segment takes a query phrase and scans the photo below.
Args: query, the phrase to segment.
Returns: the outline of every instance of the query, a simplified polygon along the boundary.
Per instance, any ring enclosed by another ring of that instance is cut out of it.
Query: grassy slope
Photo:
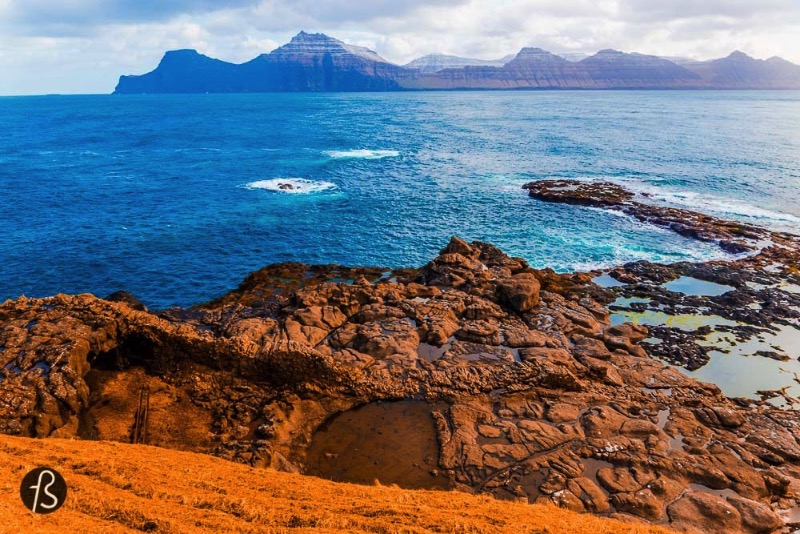
[[[273,532],[310,530],[359,532],[538,532],[625,533],[666,532],[662,529],[577,514],[554,507],[505,502],[456,492],[412,491],[390,487],[341,484],[310,477],[247,467],[204,455],[120,443],[61,440],[35,440],[0,436],[0,532],[126,532],[138,530],[165,532]],[[49,516],[34,516],[22,505],[18,493],[20,481],[28,470],[43,465],[55,468],[66,478],[70,492],[63,508]]]

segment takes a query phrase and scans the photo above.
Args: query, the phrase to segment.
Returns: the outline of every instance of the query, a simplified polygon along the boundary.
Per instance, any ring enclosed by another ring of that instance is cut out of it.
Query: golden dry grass
[[[403,490],[398,488],[335,483],[317,478],[247,467],[204,455],[123,443],[62,440],[37,440],[0,436],[0,532],[39,532],[80,533],[145,531],[180,533],[205,532],[374,532],[379,533],[412,532],[523,532],[600,534],[605,533],[666,533],[664,529],[578,514],[554,507],[498,501],[488,497],[449,492]],[[34,516],[22,504],[17,491],[22,478],[31,468],[45,465],[57,469],[70,485],[67,502],[58,512],[44,516]]]

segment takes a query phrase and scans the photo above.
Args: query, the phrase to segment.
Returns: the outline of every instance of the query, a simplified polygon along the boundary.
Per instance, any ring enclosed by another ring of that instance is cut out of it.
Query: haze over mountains
[[[421,74],[428,74],[440,71],[449,68],[461,68],[469,66],[486,66],[501,67],[513,59],[515,56],[514,54],[495,60],[485,60],[435,53],[418,58],[404,65],[406,68],[418,70]]]
[[[326,35],[301,32],[286,45],[241,64],[228,63],[198,53],[194,50],[180,50],[167,52],[156,69],[142,76],[121,76],[114,93],[206,93],[249,92],[371,91],[490,89],[800,89],[800,66],[776,57],[760,61],[737,51],[724,58],[704,62],[606,50],[584,58],[573,56],[563,57],[538,48],[523,48],[518,54],[493,61],[476,60],[440,54],[429,55],[402,66],[393,64],[367,48],[350,45]]]

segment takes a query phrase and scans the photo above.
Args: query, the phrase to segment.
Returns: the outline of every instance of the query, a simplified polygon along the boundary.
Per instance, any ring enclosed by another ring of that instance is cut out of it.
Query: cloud
[[[257,0],[95,0],[10,0],[7,12],[12,20],[30,26],[90,26],[102,23],[116,23],[166,20],[178,14],[197,14],[257,4]]]
[[[297,0],[290,2],[272,0],[263,3],[262,6],[267,6],[300,14],[304,14],[319,23],[332,24],[348,22],[363,22],[381,18],[405,18],[414,14],[416,10],[426,7],[440,7],[450,9],[467,3],[467,0],[372,0],[368,2],[359,2],[351,0],[330,0],[326,1],[312,0]]]
[[[86,33],[98,25],[151,22],[163,22],[179,15],[201,16],[208,13],[237,11],[240,16],[261,29],[274,31],[296,29],[298,24],[314,26],[369,21],[376,18],[405,16],[422,6],[442,6],[451,7],[464,3],[468,0],[373,0],[369,2],[357,2],[350,0],[293,0],[109,0],[0,0],[0,14],[24,33],[49,33],[59,35],[73,35]]]
[[[760,16],[777,14],[782,16],[793,13],[797,15],[800,11],[800,6],[796,0],[705,0],[701,1],[693,0],[675,0],[656,2],[649,0],[621,0],[620,5],[620,13],[630,20],[645,20],[660,22],[698,18],[724,17],[731,19],[749,19]]]

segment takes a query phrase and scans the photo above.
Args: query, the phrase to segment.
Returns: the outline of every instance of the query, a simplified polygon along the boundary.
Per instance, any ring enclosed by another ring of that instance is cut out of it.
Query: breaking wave
[[[379,159],[399,156],[401,152],[394,150],[380,150],[358,149],[353,150],[337,151],[327,151],[323,153],[329,157],[335,159]]]
[[[722,214],[733,215],[756,219],[763,219],[788,223],[800,224],[800,217],[790,214],[758,207],[743,201],[718,197],[711,194],[692,191],[670,191],[657,188],[648,188],[637,192],[644,193],[649,199],[681,206],[703,212],[713,212]]]
[[[287,194],[313,194],[336,189],[336,185],[330,182],[322,181],[317,181],[300,178],[278,178],[274,179],[255,181],[244,185],[246,189],[258,189]]]

